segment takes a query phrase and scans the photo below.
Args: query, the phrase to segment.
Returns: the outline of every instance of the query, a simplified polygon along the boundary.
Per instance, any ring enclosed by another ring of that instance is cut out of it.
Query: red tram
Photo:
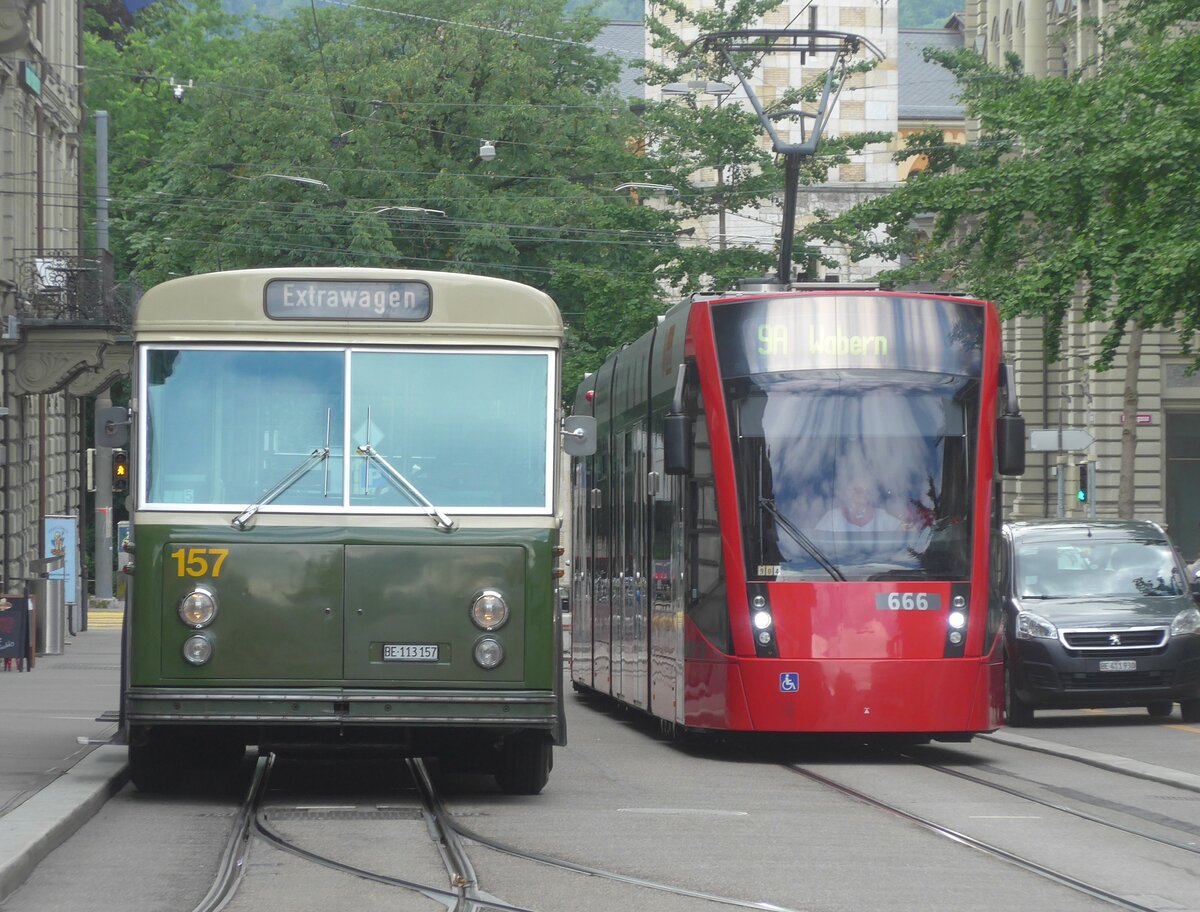
[[[1000,524],[999,476],[1024,471],[1024,431],[1010,370],[1001,360],[999,320],[994,304],[960,297],[830,288],[720,296],[680,303],[644,336],[615,352],[579,386],[573,411],[597,418],[599,449],[574,464],[571,676],[575,689],[602,693],[658,717],[667,728],[753,732],[893,734],[959,741],[1001,725],[1003,708],[1003,638],[1001,608],[989,591],[990,546]]]

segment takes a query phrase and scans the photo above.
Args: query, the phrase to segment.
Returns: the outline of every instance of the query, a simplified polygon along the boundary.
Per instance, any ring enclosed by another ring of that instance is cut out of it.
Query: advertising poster
[[[19,669],[30,654],[30,599],[24,596],[8,595],[0,595],[0,659],[4,659],[3,666],[8,671],[15,663]]]
[[[63,566],[56,570],[50,572],[50,578],[64,581],[64,603],[69,604],[78,604],[79,532],[77,516],[46,516],[45,523],[46,558],[64,557]]]

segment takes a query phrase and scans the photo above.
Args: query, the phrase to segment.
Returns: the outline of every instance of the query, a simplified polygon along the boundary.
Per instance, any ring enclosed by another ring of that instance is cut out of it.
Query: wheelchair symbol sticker
[[[796,693],[799,689],[799,678],[798,673],[793,672],[780,673],[780,691],[786,693]]]

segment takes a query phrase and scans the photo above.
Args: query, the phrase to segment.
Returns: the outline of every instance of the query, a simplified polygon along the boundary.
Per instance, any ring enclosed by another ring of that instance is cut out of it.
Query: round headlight
[[[772,623],[772,617],[770,613],[766,611],[759,611],[753,615],[753,622],[755,627],[760,630],[764,630],[770,627]]]
[[[194,665],[203,665],[210,660],[213,649],[211,642],[208,638],[202,635],[195,635],[188,638],[183,645],[183,655],[186,661]]]
[[[189,627],[200,628],[207,626],[214,618],[218,607],[213,593],[203,588],[197,588],[185,596],[181,601],[179,607],[179,615],[182,621]]]
[[[1200,633],[1200,610],[1193,607],[1182,610],[1173,620],[1169,631],[1172,636],[1179,636]]]
[[[966,617],[961,611],[954,611],[949,614],[947,621],[950,627],[956,630],[960,630],[966,625]]]
[[[491,637],[484,637],[477,642],[474,649],[474,658],[478,665],[485,669],[492,669],[496,667],[503,661],[504,652],[500,642]]]
[[[482,629],[490,631],[501,627],[507,620],[509,616],[509,609],[505,600],[498,592],[488,590],[480,594],[474,601],[471,608],[471,616],[474,623]]]

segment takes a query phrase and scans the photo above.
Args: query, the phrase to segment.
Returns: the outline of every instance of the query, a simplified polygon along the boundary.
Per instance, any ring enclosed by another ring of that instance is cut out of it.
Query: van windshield
[[[1123,539],[1119,540],[1083,539],[1076,541],[1037,541],[1022,543],[1017,554],[1016,573],[1018,596],[1025,598],[1052,598],[1178,596],[1187,592],[1183,574],[1168,543],[1156,540]]]

